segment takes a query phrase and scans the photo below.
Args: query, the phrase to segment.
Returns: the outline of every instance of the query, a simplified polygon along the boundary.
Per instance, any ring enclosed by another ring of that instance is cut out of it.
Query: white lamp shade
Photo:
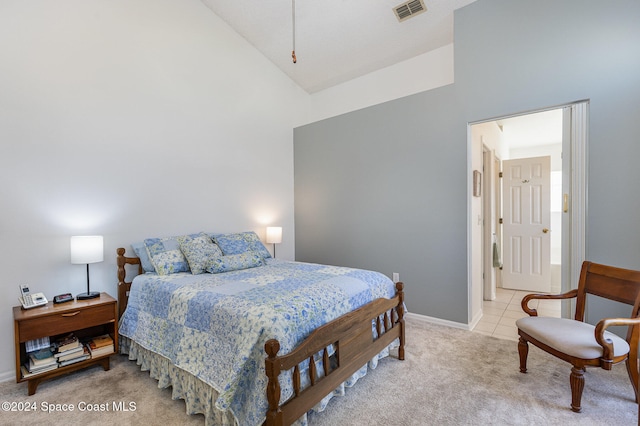
[[[71,264],[85,264],[101,262],[104,260],[103,247],[103,236],[72,236],[70,242]]]
[[[267,243],[272,244],[278,244],[282,242],[282,227],[267,227],[266,240]]]

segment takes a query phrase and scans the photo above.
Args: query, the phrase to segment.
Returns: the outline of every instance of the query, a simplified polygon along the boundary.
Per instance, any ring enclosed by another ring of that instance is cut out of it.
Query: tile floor
[[[496,288],[496,299],[492,301],[483,301],[483,317],[472,331],[500,338],[518,341],[517,328],[514,323],[518,319],[526,316],[520,305],[522,298],[527,294],[532,293],[529,291],[522,291]],[[529,306],[537,309],[540,316],[546,316],[561,317],[561,300],[537,300],[529,303]]]

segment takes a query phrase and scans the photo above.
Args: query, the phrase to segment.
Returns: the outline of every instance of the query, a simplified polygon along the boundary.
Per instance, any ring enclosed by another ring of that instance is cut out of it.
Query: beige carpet
[[[377,369],[359,381],[356,387],[347,389],[346,397],[334,398],[325,412],[312,414],[309,419],[310,426],[361,425],[541,425],[638,425],[638,407],[633,400],[633,391],[623,364],[608,372],[598,369],[588,369],[582,403],[584,412],[577,414],[570,410],[569,369],[565,363],[558,361],[534,348],[530,350],[528,375],[518,373],[517,343],[466,331],[408,320],[406,360],[388,359],[382,361]],[[111,370],[107,372],[98,367],[81,371],[65,377],[43,382],[34,396],[27,396],[26,383],[0,382],[0,401],[35,404],[37,410],[28,412],[0,412],[0,425],[177,425],[204,424],[203,415],[189,416],[185,414],[184,402],[171,400],[170,389],[158,389],[156,381],[123,356],[113,356]],[[73,412],[44,413],[42,409],[43,402],[50,404],[70,404],[76,408]],[[109,412],[77,411],[82,402],[93,404],[107,404]],[[113,411],[113,402],[129,407],[129,403],[135,403],[135,411]]]

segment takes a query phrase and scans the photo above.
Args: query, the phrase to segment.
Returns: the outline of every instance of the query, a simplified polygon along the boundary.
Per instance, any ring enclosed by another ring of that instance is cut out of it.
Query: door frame
[[[474,312],[473,306],[479,303],[474,299],[483,293],[477,289],[483,287],[483,277],[473,277],[473,256],[474,246],[479,245],[482,251],[481,259],[484,259],[486,244],[482,246],[482,241],[474,241],[472,230],[474,222],[472,207],[473,195],[473,145],[471,129],[473,125],[524,115],[558,109],[563,109],[563,152],[569,149],[570,155],[563,155],[563,194],[568,194],[567,207],[563,215],[561,291],[565,292],[577,286],[581,266],[586,257],[586,245],[587,183],[588,179],[587,172],[589,99],[564,104],[471,122],[467,123],[467,218],[468,299],[468,323],[471,330],[482,316],[482,312]],[[570,318],[573,307],[563,302],[562,317]]]
[[[483,161],[482,160],[483,179],[482,186],[484,190],[482,193],[482,210],[484,219],[483,228],[483,237],[482,246],[485,248],[493,244],[494,240],[498,238],[498,228],[494,220],[488,220],[493,218],[497,215],[496,200],[500,198],[495,191],[494,179],[499,170],[496,170],[495,163],[495,152],[491,150],[483,143],[482,149]],[[488,293],[490,299],[495,298],[495,289],[497,285],[496,281],[497,279],[493,265],[491,252],[484,251],[482,258],[483,266],[482,270],[483,288],[483,297]]]
[[[568,149],[572,155],[563,157],[563,195],[568,195],[567,206],[563,206],[562,225],[563,229],[562,242],[562,254],[561,291],[566,292],[573,288],[577,288],[582,264],[586,259],[587,235],[586,231],[587,209],[587,192],[588,176],[587,172],[588,156],[588,140],[589,100],[584,100],[564,106],[563,125],[563,150]],[[575,308],[575,300],[570,303],[562,303],[562,316],[570,319]],[[566,167],[570,170],[566,177],[564,171]],[[568,252],[564,251],[565,243],[569,248]]]

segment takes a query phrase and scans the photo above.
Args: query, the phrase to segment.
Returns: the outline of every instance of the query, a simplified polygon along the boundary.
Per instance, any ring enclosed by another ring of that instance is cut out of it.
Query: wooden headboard
[[[118,316],[121,317],[125,310],[128,302],[131,281],[127,282],[126,279],[126,272],[125,265],[138,265],[138,270],[136,275],[142,274],[144,272],[139,257],[129,257],[125,256],[125,248],[117,248],[118,284]]]

